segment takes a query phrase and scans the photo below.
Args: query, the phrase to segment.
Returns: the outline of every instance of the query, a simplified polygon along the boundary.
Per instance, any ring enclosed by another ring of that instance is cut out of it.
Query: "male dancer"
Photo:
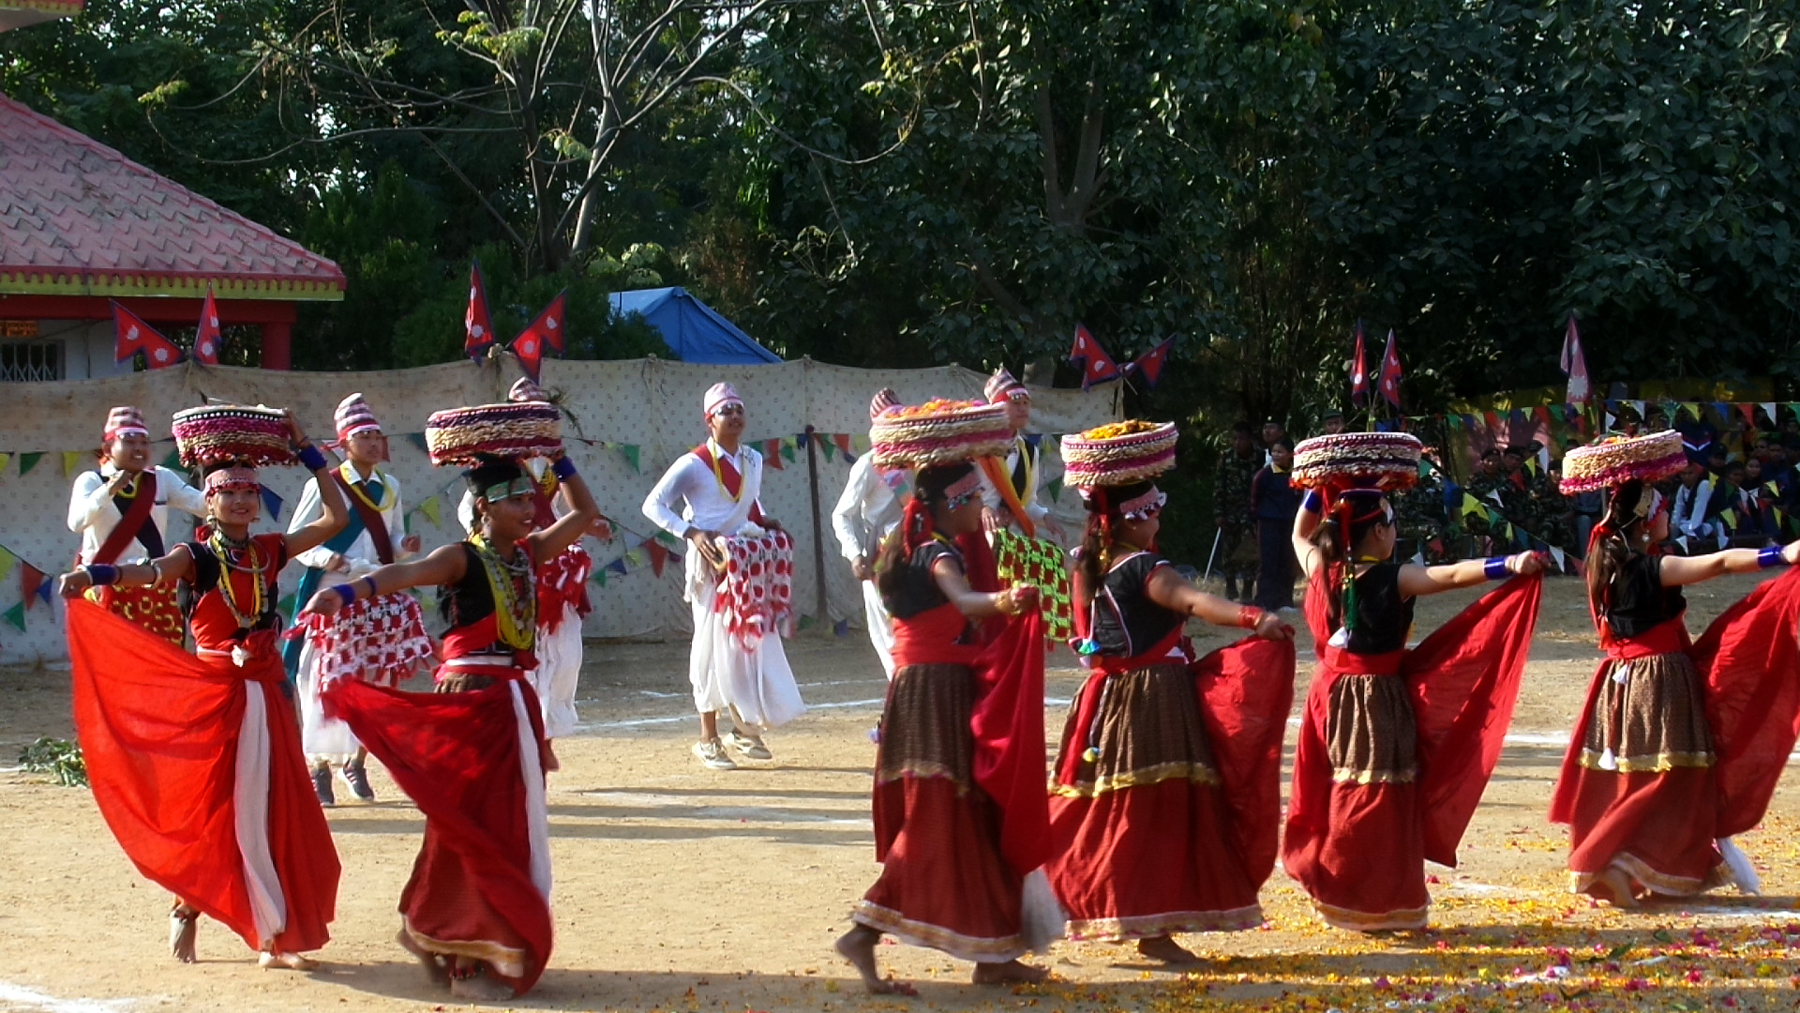
[[[1061,527],[1049,517],[1049,508],[1038,500],[1038,490],[1042,483],[1039,448],[1026,439],[1024,433],[1030,422],[1031,400],[1029,390],[1002,366],[986,383],[984,392],[989,404],[1005,403],[1015,436],[1013,446],[1003,462],[983,459],[983,528],[989,532],[1009,528],[1028,537],[1038,537],[1037,528],[1043,526],[1048,534],[1060,541],[1062,537]]]
[[[844,555],[862,589],[868,635],[890,679],[894,673],[892,623],[874,581],[873,563],[883,542],[899,523],[902,515],[901,493],[908,490],[909,479],[904,469],[877,469],[871,452],[854,461],[844,490],[832,512],[832,525]],[[871,421],[900,402],[892,388],[884,388],[873,397],[870,408]]]
[[[386,435],[360,392],[342,399],[333,415],[339,442],[347,460],[330,473],[350,508],[347,526],[323,544],[294,557],[304,568],[294,599],[300,609],[327,580],[349,582],[418,552],[421,538],[405,534],[401,491],[396,480],[379,466],[387,457]],[[364,767],[367,753],[344,722],[326,718],[320,704],[322,657],[304,637],[284,642],[283,660],[298,692],[302,723],[302,742],[320,804],[335,805],[330,766],[335,763],[355,798],[369,803],[375,800]],[[299,532],[323,510],[318,479],[309,479],[291,516],[289,532]]]
[[[101,468],[79,475],[72,490],[67,525],[83,537],[77,565],[117,565],[123,558],[154,559],[165,555],[169,506],[203,519],[207,512],[205,497],[169,469],[150,465],[151,441],[141,413],[135,406],[112,407],[104,429]],[[173,583],[148,586],[88,588],[86,597],[178,646],[183,643],[184,625]]]
[[[676,460],[647,496],[641,509],[650,520],[691,544],[685,556],[685,596],[692,606],[694,627],[689,673],[701,722],[701,739],[692,750],[708,769],[729,770],[736,767],[717,734],[717,711],[730,709],[734,726],[729,739],[732,748],[748,759],[767,760],[773,757],[760,735],[761,729],[781,726],[805,711],[779,636],[771,629],[751,647],[731,631],[744,623],[722,577],[728,561],[726,539],[756,536],[781,527],[763,513],[758,501],[763,465],[760,453],[741,444],[745,423],[745,404],[731,384],[719,382],[706,391],[702,408],[710,436],[705,443]]]

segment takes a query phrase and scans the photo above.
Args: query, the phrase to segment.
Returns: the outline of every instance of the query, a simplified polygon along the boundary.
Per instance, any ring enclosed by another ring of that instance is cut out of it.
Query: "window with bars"
[[[34,340],[30,341],[0,341],[0,382],[56,381],[64,378],[63,341]]]

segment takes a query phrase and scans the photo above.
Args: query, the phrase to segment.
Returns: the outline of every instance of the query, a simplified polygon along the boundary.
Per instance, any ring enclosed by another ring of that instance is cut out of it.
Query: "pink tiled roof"
[[[0,293],[90,296],[200,295],[210,286],[223,298],[288,300],[341,300],[346,278],[335,263],[147,169],[103,145],[0,94]]]

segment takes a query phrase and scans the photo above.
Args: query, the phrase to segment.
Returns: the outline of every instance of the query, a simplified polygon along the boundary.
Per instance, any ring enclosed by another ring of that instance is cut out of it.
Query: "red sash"
[[[154,469],[141,472],[137,481],[138,492],[130,507],[123,513],[121,519],[97,550],[91,563],[114,564],[128,544],[136,538],[149,518],[154,505],[157,488]]]
[[[717,460],[710,450],[710,444],[703,444],[696,447],[693,452],[709,469],[714,471],[727,494],[735,500],[741,497],[743,478],[736,466],[730,459]],[[753,503],[748,516],[750,522],[762,524],[763,518],[759,503]]]
[[[338,469],[333,469],[331,473],[351,507],[355,510],[371,540],[379,562],[385,565],[396,561],[390,534],[382,514],[354,491]]]

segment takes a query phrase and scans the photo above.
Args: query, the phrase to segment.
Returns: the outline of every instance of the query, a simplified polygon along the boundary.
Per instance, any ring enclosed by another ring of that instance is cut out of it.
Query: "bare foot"
[[[1016,983],[1035,983],[1044,981],[1050,972],[1046,969],[1023,964],[1016,959],[1002,963],[976,963],[971,980],[976,984],[993,985]]]
[[[171,954],[181,963],[191,964],[197,962],[196,945],[198,911],[191,908],[177,907],[170,912],[170,933],[169,942]]]
[[[450,993],[452,997],[473,1002],[500,1002],[514,998],[514,990],[504,983],[480,973],[473,977],[453,978],[450,983]]]
[[[1200,957],[1176,943],[1169,934],[1141,939],[1137,943],[1138,952],[1145,957],[1171,964],[1186,964],[1199,962]]]
[[[271,969],[285,969],[301,971],[309,971],[318,968],[318,963],[299,954],[279,951],[273,952],[264,951],[259,955],[259,966],[266,970]]]
[[[449,970],[440,956],[423,948],[414,940],[406,929],[402,928],[395,937],[395,942],[418,959],[430,980],[439,984],[449,981]]]
[[[917,994],[899,987],[895,982],[884,980],[879,973],[874,955],[874,948],[880,937],[879,932],[866,926],[856,925],[836,941],[835,950],[856,968],[867,991],[872,994]]]
[[[1633,909],[1639,906],[1629,875],[1617,866],[1610,866],[1601,873],[1591,888],[1591,895],[1602,902],[1623,909]]]

